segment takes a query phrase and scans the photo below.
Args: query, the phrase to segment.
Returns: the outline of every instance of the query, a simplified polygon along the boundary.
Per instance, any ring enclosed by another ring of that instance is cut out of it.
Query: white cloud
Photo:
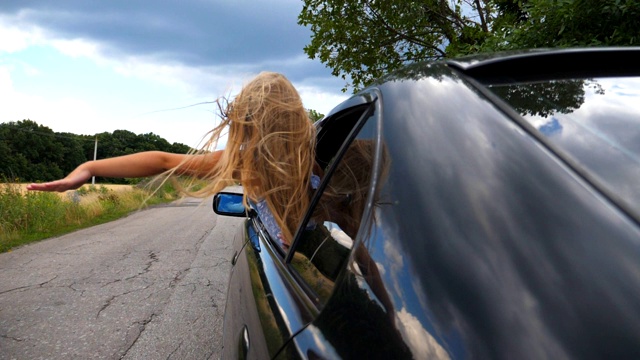
[[[100,50],[98,44],[79,38],[75,39],[47,39],[46,42],[63,54],[72,57],[72,58],[85,57],[89,58],[100,63],[104,61],[103,57],[100,54]]]
[[[390,242],[384,242],[384,253],[388,260],[390,275],[395,293],[399,295],[403,294],[403,288],[399,283],[401,276],[399,275],[401,271],[403,271],[404,262],[401,254],[395,245]]]
[[[298,86],[297,89],[303,101],[305,108],[315,110],[325,115],[337,105],[346,100],[350,96],[346,94],[330,93],[320,91],[316,88],[308,86]]]
[[[203,135],[215,125],[214,105],[183,109],[179,108],[217,99],[222,96],[232,96],[240,90],[243,83],[250,79],[260,70],[270,70],[269,66],[291,69],[292,73],[305,73],[307,58],[299,55],[280,63],[250,63],[226,66],[210,65],[189,66],[166,58],[166,54],[153,53],[141,54],[125,53],[113,43],[87,38],[64,35],[29,23],[29,10],[23,10],[16,15],[0,15],[0,94],[3,103],[0,109],[0,121],[15,121],[29,118],[58,132],[85,134],[123,129],[138,133],[153,132],[172,142],[176,141],[195,146]],[[305,107],[325,114],[349,96],[338,92],[330,93],[320,90],[325,79],[319,79],[316,87],[311,78],[295,85],[298,89]],[[109,77],[111,84],[75,82],[86,75],[79,69],[61,83],[55,84],[55,91],[47,92],[46,88],[54,85],[39,82],[50,74],[61,70],[51,66],[66,66],[64,58],[79,60],[86,59],[95,66],[90,71],[103,74],[99,79]],[[32,60],[34,52],[31,48],[56,54],[57,65]],[[122,87],[131,86],[132,81],[120,86],[118,76],[128,80],[135,79],[136,95],[122,95]],[[153,96],[165,97],[157,101]]]
[[[2,66],[0,69],[0,96],[4,99],[8,99],[8,96],[13,93],[13,86],[10,73],[10,69],[6,66]]]
[[[81,99],[72,97],[48,98],[21,93],[14,89],[10,67],[0,67],[0,98],[4,100],[0,113],[3,121],[17,121],[27,119],[36,120],[39,124],[47,126],[58,132],[69,132],[76,133],[77,124],[82,123],[85,130],[82,134],[101,131],[98,126],[90,126],[94,124],[100,124],[106,121],[101,114],[97,113],[92,105]],[[37,121],[41,119],[46,121]]]
[[[16,92],[14,89],[11,73],[13,66],[6,66],[0,66],[0,98],[3,99],[2,112],[5,118],[12,120],[22,120],[20,109],[35,102],[40,102],[37,98]]]
[[[242,78],[242,75],[232,75],[225,71],[211,67],[205,68],[200,68],[190,67],[178,64],[168,64],[156,63],[147,59],[136,57],[129,57],[123,61],[110,61],[110,65],[117,73],[128,77],[132,77],[155,83],[180,89],[190,96],[199,97],[206,96],[210,102],[219,97],[226,95],[235,83]],[[241,85],[237,85],[238,89]]]
[[[450,359],[449,355],[446,351],[424,328],[418,319],[404,308],[400,311],[396,312],[397,320],[397,325],[404,339],[405,339],[415,358],[420,359]]]
[[[336,224],[329,222],[325,222],[324,224],[330,231],[331,237],[337,242],[341,245],[349,249],[351,249],[353,245],[353,240]]]
[[[391,244],[391,242],[384,242],[384,252],[386,256],[387,256],[392,267],[396,272],[403,267],[403,260],[402,256],[400,252],[395,245]]]
[[[22,26],[19,29],[17,26],[9,25],[8,19],[4,16],[0,16],[0,54],[4,53],[14,53],[23,50],[32,45],[40,42],[41,36],[41,31],[35,27],[28,27],[26,31]]]

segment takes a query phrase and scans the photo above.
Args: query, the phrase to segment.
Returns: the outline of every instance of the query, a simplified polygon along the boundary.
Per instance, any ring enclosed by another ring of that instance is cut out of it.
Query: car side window
[[[372,104],[370,103],[364,103],[349,108],[332,115],[315,124],[317,129],[316,148],[316,163],[318,166],[314,168],[314,173],[322,179],[329,170],[333,162],[340,152],[342,146],[355,129],[362,124],[364,117],[368,114]],[[275,219],[269,216],[270,212],[267,208],[266,202],[250,202],[250,206],[259,216],[255,218],[258,227],[261,233],[273,246],[284,258],[289,250],[277,236],[280,231]],[[313,189],[318,189],[315,185]]]
[[[332,292],[336,280],[351,252],[366,203],[372,172],[375,144],[376,122],[368,118],[370,114],[366,112],[361,114],[362,118],[354,130],[358,135],[347,141],[334,158],[325,162],[325,176],[315,198],[307,220],[301,228],[298,238],[291,249],[290,266],[297,275],[312,299],[321,307],[325,304]]]

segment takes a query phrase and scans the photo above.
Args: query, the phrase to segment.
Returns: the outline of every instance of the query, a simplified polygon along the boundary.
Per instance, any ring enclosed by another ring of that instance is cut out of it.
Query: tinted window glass
[[[328,171],[342,146],[357,125],[362,124],[361,120],[367,115],[367,111],[371,108],[371,104],[364,104],[352,107],[333,115],[329,118],[315,124],[318,128],[316,146],[316,166],[313,173],[321,178]],[[266,202],[251,202],[250,204],[255,211],[259,214],[257,224],[261,229],[262,234],[274,244],[279,251],[281,255],[286,255],[287,247],[276,235],[281,231],[276,221],[270,214]]]
[[[358,133],[356,139],[351,142],[344,152],[332,161],[327,162],[325,169],[326,175],[320,188],[319,199],[311,213],[309,221],[303,226],[301,234],[294,246],[291,266],[307,286],[312,298],[322,307],[332,292],[336,279],[351,251],[360,223],[367,198],[374,154],[375,121],[371,120],[366,123]]]
[[[581,79],[495,86],[489,87],[492,91],[510,104],[532,125],[552,142],[564,150],[576,161],[587,169],[611,191],[616,194],[635,210],[640,211],[640,161],[640,78],[613,78]]]

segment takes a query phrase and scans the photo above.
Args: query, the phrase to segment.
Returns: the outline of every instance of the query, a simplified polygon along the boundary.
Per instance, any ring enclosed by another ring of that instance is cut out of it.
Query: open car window
[[[370,106],[351,114],[350,119],[346,117],[335,135],[327,129],[325,136],[319,139],[319,156],[327,156],[318,161],[324,167],[326,172],[308,214],[308,218],[301,227],[296,240],[292,247],[290,257],[290,268],[310,297],[320,309],[331,295],[336,280],[351,252],[362,218],[366,203],[371,179],[376,145],[375,141],[377,132],[376,121],[371,117]],[[336,143],[328,139],[331,137],[341,138],[342,142],[337,147],[340,151],[323,151],[322,146],[336,148]],[[353,123],[350,128],[344,125],[349,122]]]
[[[317,128],[316,151],[316,162],[319,167],[319,173],[314,175],[320,176],[320,182],[329,170],[333,162],[340,153],[348,138],[353,135],[356,130],[360,128],[369,112],[372,107],[370,103],[354,106],[339,112],[327,118],[316,124]],[[271,242],[283,257],[287,254],[288,250],[276,236],[279,232],[279,228],[275,220],[268,216],[268,211],[266,203],[255,202],[251,202],[250,205],[260,216],[255,219],[256,225],[261,231],[265,238]]]

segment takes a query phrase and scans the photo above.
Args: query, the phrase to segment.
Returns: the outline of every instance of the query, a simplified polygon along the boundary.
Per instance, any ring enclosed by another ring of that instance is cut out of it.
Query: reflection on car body
[[[232,269],[225,320],[225,358],[604,358],[640,358],[640,350],[640,136],[640,48],[619,49],[577,49],[506,54],[428,64],[413,64],[384,78],[337,107],[318,124],[317,159],[323,177],[289,250],[261,229],[261,221],[255,212],[240,210],[234,214],[249,217],[235,240],[237,262]]]

